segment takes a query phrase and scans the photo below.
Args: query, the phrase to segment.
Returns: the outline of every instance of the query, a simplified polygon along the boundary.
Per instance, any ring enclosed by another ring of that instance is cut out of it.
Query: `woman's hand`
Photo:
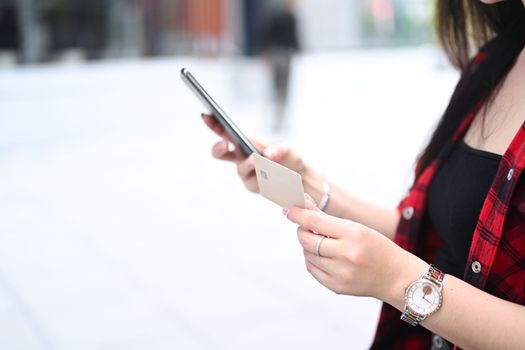
[[[428,265],[415,256],[405,251],[383,235],[372,229],[354,222],[330,216],[320,211],[309,196],[305,194],[306,210],[297,207],[285,208],[283,212],[289,220],[299,225],[297,232],[299,241],[303,248],[307,270],[324,286],[338,294],[344,294],[358,296],[371,296],[388,302],[399,298],[399,294],[404,292],[406,281],[417,279],[419,273],[423,273]]]
[[[254,160],[253,156],[245,157],[240,150],[236,149],[228,136],[221,126],[211,115],[203,114],[202,116],[206,125],[219,136],[224,139],[215,144],[212,148],[212,155],[218,159],[233,162],[237,167],[238,174],[247,189],[253,192],[259,192],[258,186],[254,169]],[[300,157],[288,147],[284,145],[266,145],[253,139],[249,139],[254,145],[264,156],[293,170],[301,174],[305,172],[305,167]]]

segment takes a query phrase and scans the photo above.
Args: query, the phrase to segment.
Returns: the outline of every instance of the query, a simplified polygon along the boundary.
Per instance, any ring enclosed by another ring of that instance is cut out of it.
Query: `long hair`
[[[437,156],[467,114],[483,99],[489,101],[491,96],[498,88],[506,75],[514,64],[525,43],[525,8],[522,0],[507,0],[496,4],[488,5],[478,0],[437,0],[435,23],[438,40],[453,65],[461,71],[461,76],[449,103],[426,148],[420,156],[415,176],[420,176],[423,171]],[[478,65],[473,65],[471,61],[472,54],[481,49],[487,57]]]

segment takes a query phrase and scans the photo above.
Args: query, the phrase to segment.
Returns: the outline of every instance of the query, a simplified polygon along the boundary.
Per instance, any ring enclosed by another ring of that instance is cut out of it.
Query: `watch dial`
[[[407,306],[414,311],[419,314],[424,315],[428,315],[435,311],[439,307],[441,303],[440,294],[438,288],[433,284],[428,282],[422,281],[417,281],[408,287],[406,296]]]

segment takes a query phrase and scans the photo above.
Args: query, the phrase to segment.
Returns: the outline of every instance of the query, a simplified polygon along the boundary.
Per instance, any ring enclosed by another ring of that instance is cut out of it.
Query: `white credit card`
[[[303,208],[305,207],[304,190],[301,175],[275,162],[257,154],[252,154],[255,161],[255,168],[260,194],[271,201],[283,207],[297,206]]]

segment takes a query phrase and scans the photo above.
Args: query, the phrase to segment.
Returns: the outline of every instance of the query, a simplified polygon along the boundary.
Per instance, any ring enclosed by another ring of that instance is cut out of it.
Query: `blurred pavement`
[[[293,225],[284,220],[277,206],[244,190],[233,166],[216,161],[209,156],[215,138],[199,121],[200,105],[179,79],[179,68],[187,66],[246,133],[270,141],[285,140],[329,177],[359,195],[394,206],[409,186],[413,162],[448,99],[457,78],[456,72],[444,67],[442,59],[432,47],[426,48],[340,52],[300,56],[295,60],[286,129],[277,135],[271,132],[270,86],[263,63],[240,60],[170,59],[24,68],[14,71],[0,71],[0,349],[25,349],[366,349],[375,331],[380,303],[372,299],[338,296],[322,287],[306,272]]]

